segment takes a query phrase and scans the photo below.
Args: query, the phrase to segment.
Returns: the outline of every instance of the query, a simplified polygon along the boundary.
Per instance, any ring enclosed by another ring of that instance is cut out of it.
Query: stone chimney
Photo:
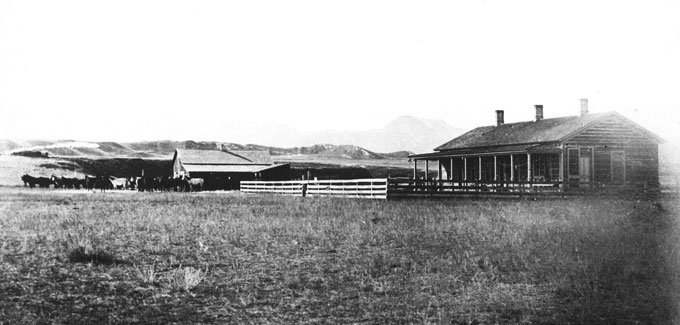
[[[588,100],[587,98],[583,98],[581,99],[580,100],[580,116],[584,116],[588,114]]]
[[[538,121],[542,120],[544,118],[543,113],[543,105],[535,105],[535,120]]]
[[[504,124],[504,111],[502,110],[496,110],[497,127],[498,126],[500,126]]]

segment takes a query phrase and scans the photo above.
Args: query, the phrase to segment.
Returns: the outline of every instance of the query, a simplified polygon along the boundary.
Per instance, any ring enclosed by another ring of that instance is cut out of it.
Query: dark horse
[[[86,175],[84,179],[84,187],[89,190],[96,188],[97,182],[98,181],[97,177],[88,176]]]
[[[53,184],[52,180],[46,177],[34,177],[27,174],[24,174],[21,178],[24,183],[24,187],[28,185],[30,188],[34,188],[36,184],[37,185],[42,188],[49,188],[50,185]]]

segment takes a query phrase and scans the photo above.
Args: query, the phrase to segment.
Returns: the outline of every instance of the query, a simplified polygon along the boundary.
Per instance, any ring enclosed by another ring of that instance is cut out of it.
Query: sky
[[[226,132],[266,125],[284,125],[301,131],[378,129],[401,115],[443,120],[453,126],[467,129],[495,123],[495,110],[504,109],[506,123],[534,119],[534,104],[543,104],[546,118],[579,114],[579,98],[588,98],[591,112],[617,111],[665,138],[680,141],[680,18],[680,1],[299,1],[78,1],[0,0],[0,139],[68,139],[98,141],[187,140],[227,141]]]

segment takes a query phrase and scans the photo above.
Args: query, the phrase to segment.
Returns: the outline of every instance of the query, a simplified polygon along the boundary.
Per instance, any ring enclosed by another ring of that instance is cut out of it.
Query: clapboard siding
[[[583,146],[605,145],[612,146],[620,145],[625,146],[647,145],[652,146],[656,144],[652,141],[639,130],[625,121],[615,117],[611,117],[580,132],[566,142],[573,143]]]
[[[565,146],[569,148],[590,147],[594,148],[593,177],[596,182],[614,182],[625,177],[626,182],[645,183],[652,185],[658,184],[658,144],[636,127],[617,117],[611,117],[584,130],[573,136],[565,142]],[[616,161],[612,162],[612,152],[623,152],[624,163],[622,164]],[[624,164],[626,170],[620,170]]]

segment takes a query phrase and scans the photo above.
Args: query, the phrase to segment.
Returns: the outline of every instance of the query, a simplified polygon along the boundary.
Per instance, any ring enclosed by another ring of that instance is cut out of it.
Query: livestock
[[[98,180],[97,177],[89,176],[86,175],[84,180],[86,189],[91,190],[97,187]]]
[[[141,177],[137,179],[137,185],[138,191],[148,191],[152,192],[160,189],[160,182],[161,178],[159,177],[150,177],[144,176],[146,177]]]
[[[61,182],[60,183],[60,178],[55,177],[57,176],[52,175],[50,178],[50,180],[54,185],[54,187],[55,189],[63,186]]]
[[[127,178],[118,178],[111,176],[113,177],[109,177],[109,180],[113,189],[125,189],[129,188],[129,183]]]
[[[184,177],[186,181],[189,186],[189,191],[191,192],[196,191],[197,188],[199,192],[200,190],[201,192],[204,183],[204,179],[200,178],[191,178],[187,176]]]
[[[97,182],[95,187],[100,189],[102,191],[100,192],[104,192],[108,189],[114,189],[113,185],[110,179],[110,177],[101,175],[100,174],[97,178]]]
[[[37,185],[42,188],[49,188],[49,186],[53,183],[51,179],[46,177],[34,177],[27,174],[24,174],[21,178],[24,183],[24,186],[28,185],[30,188],[34,188],[36,184]]]
[[[80,180],[76,178],[70,178],[62,177],[58,178],[55,176],[53,174],[51,178],[50,178],[53,183],[55,188],[74,188],[76,189],[80,187]]]

